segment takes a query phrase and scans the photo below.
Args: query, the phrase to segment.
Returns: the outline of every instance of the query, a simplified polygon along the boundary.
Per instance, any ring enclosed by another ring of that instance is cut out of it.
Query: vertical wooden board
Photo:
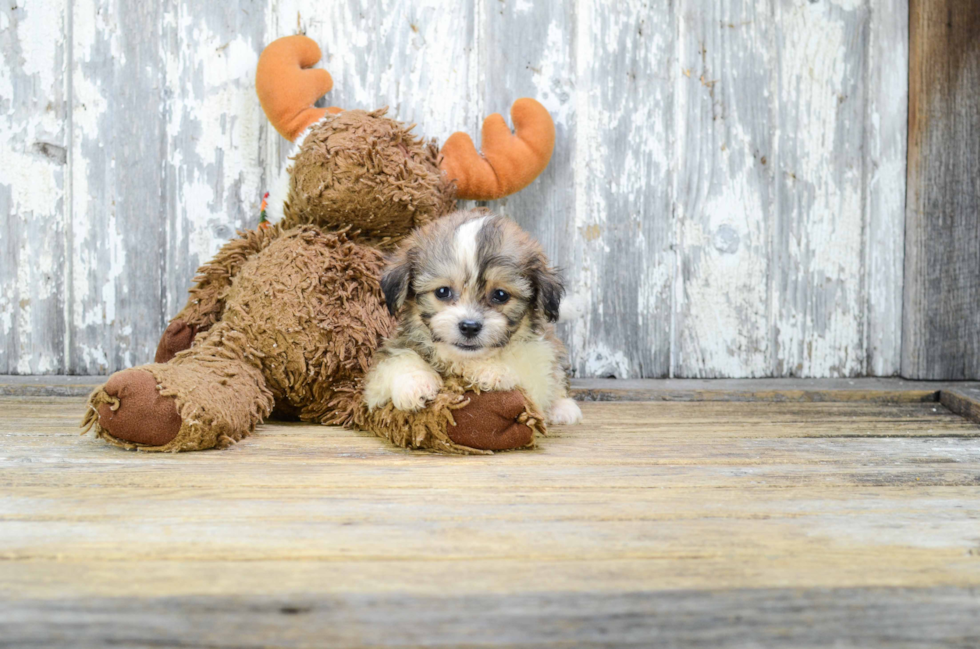
[[[914,0],[910,3],[909,132],[902,365],[903,377],[928,379],[963,379],[980,377],[980,165],[980,5],[974,0]]]
[[[240,229],[257,226],[265,183],[264,173],[265,135],[268,125],[255,93],[254,76],[259,53],[265,45],[266,0],[238,0],[234,2],[204,3],[184,0],[168,7],[164,17],[165,32],[161,47],[165,72],[167,157],[162,161],[167,222],[166,271],[164,281],[165,315],[171,318],[183,305],[196,268],[210,259]]]
[[[482,15],[478,18],[480,51],[479,66],[483,73],[480,80],[486,114],[501,113],[509,121],[509,108],[519,97],[531,97],[542,103],[550,113],[557,129],[555,147],[549,166],[533,184],[513,196],[487,203],[490,208],[517,221],[540,241],[552,262],[562,270],[566,280],[572,279],[573,249],[586,235],[575,227],[575,136],[577,131],[575,116],[575,38],[575,13],[573,3],[489,2],[484,5]],[[574,314],[587,298],[582,286],[569,281],[562,311]],[[570,328],[564,322],[559,325],[559,337],[569,341]]]
[[[334,89],[318,104],[368,110],[389,107],[388,116],[415,126],[416,135],[442,142],[454,131],[461,130],[473,133],[479,125],[480,106],[473,52],[475,45],[473,1],[459,2],[452,0],[382,0],[378,2],[359,0],[325,3],[314,0],[272,0],[268,11],[269,40],[301,31],[318,42],[323,52],[323,59],[318,65],[328,70],[334,79]],[[268,178],[279,171],[289,147],[276,135],[272,144],[282,152],[277,159],[268,161]]]
[[[776,43],[778,126],[774,159],[776,180],[773,271],[771,278],[774,303],[774,374],[785,376],[856,376],[865,370],[864,305],[866,300],[863,267],[864,242],[863,145],[867,90],[864,78],[869,11],[863,0],[776,0]]]
[[[65,285],[64,278],[66,190],[67,149],[66,106],[67,6],[65,0],[40,0],[28,3],[4,3],[0,8],[0,209],[0,374],[43,374],[64,372],[65,326],[64,317]]]
[[[770,0],[685,0],[679,4],[680,25],[678,46],[680,73],[676,76],[678,170],[675,212],[680,268],[674,337],[673,376],[684,377],[768,376],[772,374],[769,279],[774,183],[772,168],[773,97],[770,92],[772,77],[772,5]]]
[[[866,375],[889,376],[899,373],[901,357],[904,254],[908,95],[908,0],[871,0],[867,65],[867,109],[864,153],[867,231],[865,245]]]
[[[164,32],[162,3],[121,0],[76,0],[73,5],[72,125],[72,293],[70,306],[72,334],[68,363],[69,373],[102,374],[152,360],[164,320],[163,297],[167,218],[163,174],[167,154],[165,108],[167,98],[161,44]]]
[[[576,5],[575,52],[576,75],[574,165],[575,197],[574,232],[566,270],[573,300],[579,298],[582,313],[568,324],[572,366],[579,376],[655,377],[669,374],[672,285],[675,258],[671,248],[671,222],[672,80],[677,68],[673,47],[676,23],[672,3],[665,0],[607,3],[589,0]]]

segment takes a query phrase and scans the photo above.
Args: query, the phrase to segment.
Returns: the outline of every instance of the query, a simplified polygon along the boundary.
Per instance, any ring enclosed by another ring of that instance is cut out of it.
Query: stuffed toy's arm
[[[179,352],[190,347],[197,334],[208,330],[222,316],[227,292],[240,268],[249,258],[265,248],[281,234],[278,226],[239,232],[239,237],[228,242],[219,251],[213,259],[199,268],[194,278],[195,286],[190,289],[188,301],[182,310],[172,319],[160,340],[154,362],[166,363]]]

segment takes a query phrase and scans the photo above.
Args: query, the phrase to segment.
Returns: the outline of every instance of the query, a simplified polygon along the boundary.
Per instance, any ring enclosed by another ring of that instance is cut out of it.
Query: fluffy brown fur
[[[360,231],[361,236],[385,240],[400,239],[417,226],[423,225],[452,210],[455,205],[455,189],[438,169],[438,150],[434,143],[427,143],[411,134],[410,128],[385,116],[386,108],[371,112],[353,110],[326,117],[312,127],[303,140],[294,162],[282,225],[287,228],[302,224],[310,224],[329,229],[341,227]]]
[[[360,384],[377,344],[392,331],[395,323],[387,311],[378,282],[384,259],[378,250],[358,244],[342,233],[325,233],[309,225],[285,231],[277,227],[263,238],[270,243],[243,262],[222,298],[223,308],[220,322],[198,334],[193,347],[177,354],[171,362],[140,367],[155,377],[163,395],[173,397],[183,423],[175,439],[154,450],[189,450],[230,443],[251,434],[256,424],[271,413],[273,406],[304,421],[350,425],[359,403]],[[111,423],[90,414],[86,423],[95,427],[99,435],[112,441]],[[116,397],[100,388],[93,397],[94,406]]]

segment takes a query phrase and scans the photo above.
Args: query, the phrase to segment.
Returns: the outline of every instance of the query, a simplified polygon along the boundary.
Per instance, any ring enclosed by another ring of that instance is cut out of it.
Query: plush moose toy
[[[454,210],[457,198],[488,200],[510,195],[532,182],[548,164],[554,144],[554,124],[545,109],[533,99],[518,99],[510,110],[516,133],[512,133],[499,114],[485,119],[482,131],[482,156],[465,133],[454,133],[441,149],[412,135],[405,125],[385,116],[386,109],[373,111],[314,108],[313,102],[333,87],[326,70],[309,68],[321,58],[319,47],[306,36],[289,36],[269,44],[258,61],[256,91],[272,126],[295,145],[289,167],[271,192],[268,211],[275,225],[241,233],[200,269],[185,308],[170,322],[159,344],[155,363],[118,372],[92,394],[83,426],[116,446],[149,451],[178,451],[224,447],[249,435],[271,413],[304,421],[351,426],[374,432],[400,446],[466,453],[532,446],[535,433],[543,431],[542,417],[520,391],[478,393],[450,382],[428,407],[415,413],[386,408],[369,411],[362,403],[362,382],[375,350],[394,327],[379,284],[386,252],[415,228]]]

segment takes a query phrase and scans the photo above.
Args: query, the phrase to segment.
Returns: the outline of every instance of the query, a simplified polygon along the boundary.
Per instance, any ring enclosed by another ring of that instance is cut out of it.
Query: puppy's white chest
[[[463,377],[470,383],[481,390],[487,391],[510,390],[521,386],[521,378],[517,372],[505,363],[498,360],[488,360],[486,361],[479,361],[469,364],[464,368]]]
[[[464,378],[482,390],[507,390],[519,387],[523,389],[535,404],[544,409],[548,408],[555,395],[556,387],[553,375],[554,362],[554,350],[543,339],[510,346],[497,357],[467,364],[462,373]]]

